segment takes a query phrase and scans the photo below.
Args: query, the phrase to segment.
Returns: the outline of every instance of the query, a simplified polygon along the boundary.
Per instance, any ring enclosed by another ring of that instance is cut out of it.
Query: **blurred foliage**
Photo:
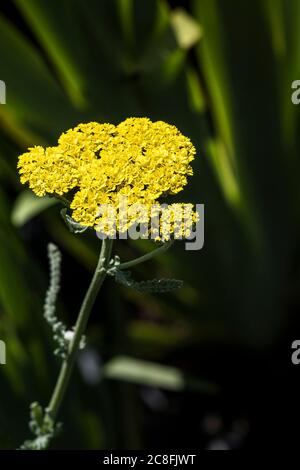
[[[71,325],[96,259],[99,242],[92,234],[70,234],[52,200],[35,198],[19,184],[16,168],[17,156],[29,146],[37,144],[54,144],[61,132],[80,122],[95,121],[116,123],[129,116],[145,116],[174,124],[195,143],[198,153],[194,166],[194,176],[184,194],[187,200],[205,204],[205,248],[201,251],[184,251],[183,242],[146,268],[155,275],[174,276],[187,281],[182,291],[159,296],[139,293],[125,289],[119,294],[109,280],[92,319],[88,334],[91,344],[105,362],[116,355],[132,357],[109,370],[118,382],[107,377],[95,387],[87,387],[84,378],[75,377],[65,412],[66,427],[73,431],[57,440],[57,446],[77,448],[146,446],[139,430],[143,416],[137,386],[127,382],[163,387],[169,380],[174,390],[182,388],[183,373],[193,374],[196,381],[206,380],[196,366],[204,344],[228,344],[251,348],[265,348],[275,343],[289,323],[288,308],[291,302],[299,301],[299,240],[300,210],[298,108],[291,103],[291,82],[300,75],[299,0],[196,0],[188,2],[169,2],[162,0],[15,0],[0,6],[0,79],[6,81],[7,105],[0,105],[0,337],[7,343],[7,365],[1,367],[0,448],[13,448],[25,438],[28,403],[33,400],[47,401],[59,366],[51,354],[52,344],[42,317],[42,301],[47,283],[46,245],[51,239],[63,249],[67,267],[63,272],[62,315]],[[123,260],[150,249],[150,242],[117,243],[117,251]],[[132,358],[158,363],[145,369]],[[109,296],[113,297],[113,311],[105,311]],[[195,393],[204,394],[200,386]]]

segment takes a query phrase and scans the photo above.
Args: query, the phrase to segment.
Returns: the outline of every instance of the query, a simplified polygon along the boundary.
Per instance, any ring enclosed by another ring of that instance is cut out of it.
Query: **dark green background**
[[[135,274],[142,279],[152,276],[174,276],[185,280],[185,288],[171,295],[142,295],[107,281],[92,316],[88,331],[89,349],[103,364],[120,355],[173,367],[167,370],[153,369],[147,379],[139,373],[128,383],[132,363],[122,364],[114,380],[105,373],[97,385],[86,384],[82,374],[75,372],[63,412],[64,430],[52,448],[142,448],[162,446],[175,448],[221,446],[253,448],[292,439],[292,424],[297,421],[296,402],[300,389],[297,367],[291,364],[291,342],[300,336],[299,310],[300,298],[300,259],[299,108],[291,103],[291,82],[300,78],[300,0],[198,0],[187,2],[155,0],[14,0],[1,3],[0,30],[0,79],[6,81],[7,104],[0,107],[0,336],[7,344],[7,364],[0,369],[0,449],[15,448],[28,434],[28,404],[35,399],[46,405],[60,364],[52,356],[53,345],[42,315],[43,296],[48,284],[46,244],[53,240],[64,252],[60,315],[72,326],[97,258],[99,242],[94,235],[72,235],[59,217],[59,206],[46,207],[43,200],[36,200],[20,185],[16,169],[17,156],[33,144],[54,145],[61,132],[82,121],[117,122],[130,116],[144,116],[174,124],[192,139],[197,149],[194,174],[181,199],[205,204],[205,245],[203,251],[185,251],[182,242],[158,260],[143,266]],[[124,260],[151,249],[151,242],[117,242],[115,250]],[[172,382],[179,370],[184,374],[184,383]]]

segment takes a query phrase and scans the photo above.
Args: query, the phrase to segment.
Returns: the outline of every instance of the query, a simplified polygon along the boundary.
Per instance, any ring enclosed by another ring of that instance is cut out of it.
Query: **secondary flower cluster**
[[[139,238],[151,238],[158,241],[169,241],[172,235],[176,239],[182,239],[192,236],[192,227],[198,220],[198,213],[194,211],[193,204],[181,203],[169,204],[161,204],[135,203],[127,206],[127,196],[119,196],[119,200],[115,206],[110,204],[104,204],[99,207],[99,221],[96,228],[99,234],[103,234],[112,238],[116,238],[118,233],[125,234],[134,239]]]
[[[104,211],[99,211],[99,207],[106,205],[119,209],[119,198],[125,196],[129,209],[137,204],[143,204],[149,208],[157,203],[158,199],[163,196],[180,192],[187,183],[187,176],[192,175],[190,163],[195,157],[195,149],[190,140],[181,134],[176,127],[161,121],[152,122],[147,118],[129,118],[115,126],[111,124],[101,124],[94,122],[79,125],[61,135],[57,146],[44,148],[40,146],[33,147],[19,157],[18,167],[22,183],[27,183],[37,196],[66,194],[70,199],[73,219],[83,225],[96,228],[108,218]],[[117,226],[118,232],[126,229],[138,219],[135,213],[127,221],[126,226]],[[173,215],[171,231],[175,229],[175,220]],[[194,213],[190,226],[197,219]]]

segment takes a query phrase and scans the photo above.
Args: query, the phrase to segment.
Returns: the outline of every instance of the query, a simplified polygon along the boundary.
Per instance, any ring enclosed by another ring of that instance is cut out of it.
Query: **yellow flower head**
[[[19,157],[18,165],[21,183],[27,183],[37,196],[67,194],[71,199],[72,216],[74,220],[86,226],[96,227],[102,222],[109,219],[107,212],[99,213],[99,205],[110,205],[119,211],[120,198],[125,197],[129,208],[138,203],[143,204],[150,210],[150,206],[156,203],[159,197],[180,192],[187,183],[187,176],[192,175],[191,162],[195,155],[195,148],[189,139],[181,134],[177,128],[162,121],[154,122],[147,118],[129,118],[115,126],[111,124],[101,124],[94,122],[79,125],[61,135],[57,146],[45,148],[39,146],[33,147]],[[127,228],[120,222],[117,230],[121,231]],[[138,217],[133,215],[127,226]]]

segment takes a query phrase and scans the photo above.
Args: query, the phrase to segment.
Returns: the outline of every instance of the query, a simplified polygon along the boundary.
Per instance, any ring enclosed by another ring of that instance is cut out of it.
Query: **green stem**
[[[47,411],[51,418],[55,421],[61,404],[68,386],[76,358],[82,336],[84,334],[90,313],[96,299],[98,293],[106,276],[106,269],[109,263],[111,255],[113,241],[109,239],[103,239],[101,251],[98,263],[90,285],[81,306],[77,321],[75,327],[74,334],[68,353],[67,358],[63,361],[58,379],[47,409]]]
[[[171,247],[174,242],[174,240],[170,240],[158,248],[146,254],[131,261],[125,262],[118,265],[118,269],[127,269],[149,260],[154,257],[165,252],[166,251]]]

